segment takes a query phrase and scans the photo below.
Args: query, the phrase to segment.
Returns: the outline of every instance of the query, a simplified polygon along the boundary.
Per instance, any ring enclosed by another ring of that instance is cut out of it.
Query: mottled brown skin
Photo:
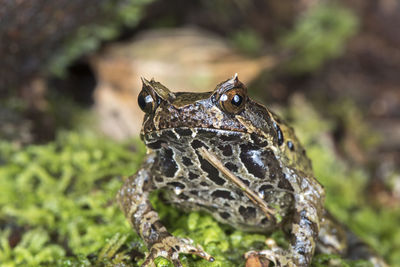
[[[287,232],[290,240],[290,245],[287,250],[277,247],[261,251],[251,251],[245,254],[245,258],[264,257],[273,262],[278,266],[309,266],[316,248],[321,225],[326,236],[317,246],[325,252],[342,252],[344,248],[344,238],[332,234],[338,232],[324,214],[324,190],[313,175],[310,162],[292,129],[265,107],[248,98],[246,87],[235,77],[217,85],[214,91],[206,93],[173,93],[159,82],[143,80],[143,89],[139,99],[139,105],[146,112],[141,133],[141,137],[148,148],[146,159],[138,172],[127,180],[119,192],[118,199],[125,214],[133,227],[146,243],[150,252],[142,266],[150,266],[156,257],[161,256],[171,260],[175,266],[182,266],[178,257],[180,252],[194,254],[213,262],[212,257],[203,251],[201,247],[193,245],[191,240],[173,237],[162,224],[148,199],[150,192],[156,189],[163,189],[170,202],[186,210],[201,210],[211,213],[217,220],[243,230],[266,233],[281,228]],[[198,153],[201,146],[214,155],[237,177],[276,211],[275,218],[270,218],[235,185]]]

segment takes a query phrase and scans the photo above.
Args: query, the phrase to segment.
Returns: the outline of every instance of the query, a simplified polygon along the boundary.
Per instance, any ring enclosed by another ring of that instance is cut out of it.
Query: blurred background
[[[278,113],[291,123],[307,148],[317,176],[327,189],[327,207],[343,222],[368,242],[394,266],[400,266],[400,159],[400,2],[395,0],[311,0],[289,1],[251,0],[192,0],[99,0],[95,1],[59,0],[0,0],[0,187],[4,192],[0,198],[0,261],[4,266],[48,264],[114,264],[118,254],[124,263],[143,255],[144,247],[128,230],[112,198],[125,176],[133,173],[140,161],[144,150],[137,139],[143,115],[137,105],[137,96],[141,89],[140,77],[153,78],[174,91],[210,91],[220,82],[238,73],[240,80],[247,85],[252,96]]]

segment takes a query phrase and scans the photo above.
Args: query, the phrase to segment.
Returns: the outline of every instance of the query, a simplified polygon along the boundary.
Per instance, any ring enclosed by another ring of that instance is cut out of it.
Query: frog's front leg
[[[257,252],[253,251],[246,253],[245,257],[247,258],[255,255],[262,256],[272,261],[277,266],[295,266],[304,267],[310,265],[315,249],[320,226],[320,219],[322,215],[324,198],[324,191],[321,185],[314,179],[295,177],[302,180],[298,183],[293,181],[291,183],[295,190],[295,203],[294,212],[290,227],[290,244],[289,249],[285,250],[277,246],[267,250]]]
[[[150,171],[153,160],[150,155],[139,171],[134,175],[129,177],[118,193],[117,199],[122,209],[130,223],[146,244],[149,250],[149,254],[142,266],[154,266],[154,259],[160,256],[169,259],[176,267],[181,267],[182,265],[179,259],[179,254],[182,253],[194,254],[210,261],[214,260],[211,256],[204,252],[200,246],[194,246],[192,240],[188,239],[175,237],[171,235],[163,225],[159,219],[158,213],[154,210],[149,200],[149,194],[154,188]]]

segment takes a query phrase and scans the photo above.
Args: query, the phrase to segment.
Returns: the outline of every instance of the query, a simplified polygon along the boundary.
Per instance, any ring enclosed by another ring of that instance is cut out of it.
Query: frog
[[[210,214],[218,221],[240,230],[267,234],[281,229],[288,235],[289,245],[286,249],[273,244],[262,251],[250,250],[243,256],[247,259],[256,257],[266,259],[278,266],[309,266],[316,250],[326,253],[344,253],[347,248],[345,230],[339,228],[324,207],[325,190],[314,176],[310,159],[292,128],[271,110],[249,97],[247,87],[235,75],[216,86],[214,90],[207,92],[173,92],[159,82],[142,78],[143,87],[138,97],[138,104],[145,114],[140,135],[147,148],[147,152],[142,164],[136,173],[128,178],[118,193],[117,198],[121,208],[133,228],[144,241],[150,251],[141,266],[154,266],[154,260],[158,257],[163,257],[171,261],[174,266],[179,267],[183,266],[178,255],[182,253],[196,255],[211,262],[216,260],[199,245],[195,245],[191,239],[174,236],[168,232],[149,200],[150,194],[156,190],[162,190],[164,198],[173,205],[185,211],[202,211]],[[228,176],[236,177],[241,186],[233,182]],[[205,153],[212,155],[215,160],[208,159]],[[269,208],[263,209],[261,204]]]

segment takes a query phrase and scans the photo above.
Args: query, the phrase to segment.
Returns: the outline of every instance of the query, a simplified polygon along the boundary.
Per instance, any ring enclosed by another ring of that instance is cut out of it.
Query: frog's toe
[[[257,255],[250,255],[250,256],[246,258],[246,260],[245,267],[268,267],[270,262],[269,260],[261,256]]]
[[[150,252],[145,261],[142,265],[142,267],[147,267],[154,266],[154,260],[158,257],[163,257],[171,261],[175,267],[181,267],[183,266],[179,259],[179,253],[191,254],[196,255],[211,262],[214,261],[214,258],[204,251],[201,246],[194,246],[192,240],[184,238],[180,238],[172,236],[168,236],[161,240],[160,242],[156,243],[151,247]]]
[[[275,266],[285,266],[292,267],[296,266],[293,262],[292,258],[283,250],[277,247],[268,250],[258,251],[250,251],[245,254],[246,262],[250,259],[254,257],[263,257],[267,259],[272,262]]]
[[[270,250],[266,250],[262,251],[250,251],[245,254],[246,264],[248,264],[250,260],[255,258],[262,257],[263,257],[274,263],[275,266],[281,266],[279,265],[278,265],[276,260],[275,258],[275,254]]]

